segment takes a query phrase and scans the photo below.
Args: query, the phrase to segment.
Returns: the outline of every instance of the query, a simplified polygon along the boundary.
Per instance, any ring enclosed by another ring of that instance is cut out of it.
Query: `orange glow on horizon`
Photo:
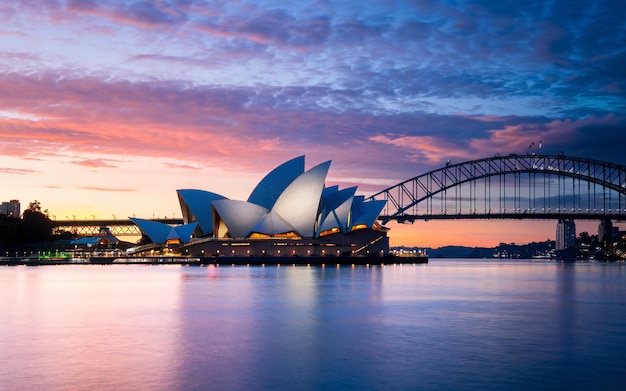
[[[452,245],[472,247],[494,247],[502,243],[508,243],[525,244],[533,242],[541,242],[555,239],[556,226],[557,222],[553,220],[439,220],[423,221],[419,220],[412,224],[399,224],[395,222],[391,222],[386,225],[389,229],[390,247],[399,246],[435,248]],[[581,232],[586,231],[593,235],[597,233],[598,221],[580,221],[575,223],[577,235]]]

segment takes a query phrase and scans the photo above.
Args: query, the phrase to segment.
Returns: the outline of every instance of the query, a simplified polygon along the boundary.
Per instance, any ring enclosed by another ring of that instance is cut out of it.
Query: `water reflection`
[[[283,266],[279,268],[239,268],[209,267],[208,273],[218,277],[204,283],[186,278],[181,291],[182,320],[185,351],[194,353],[186,355],[180,366],[181,384],[191,386],[199,379],[204,379],[197,385],[201,388],[235,388],[239,389],[290,388],[298,384],[314,385],[333,377],[335,371],[327,366],[331,359],[349,361],[351,354],[346,348],[345,339],[353,336],[354,326],[368,321],[368,292],[374,294],[373,301],[380,301],[376,294],[381,291],[378,271],[365,273],[349,268],[312,268]],[[204,313],[193,311],[189,304],[203,302]],[[211,368],[213,376],[205,377],[207,367]],[[320,372],[326,372],[325,379],[319,377]],[[197,315],[193,322],[189,315]]]
[[[368,390],[391,389],[619,389],[623,385],[620,362],[626,349],[626,266],[619,264],[572,264],[477,261],[433,261],[427,265],[397,265],[362,267],[202,267],[80,266],[39,268],[17,267],[0,271],[1,310],[6,321],[0,324],[0,389],[141,389],[160,390],[293,389],[297,390],[350,389]]]
[[[0,333],[3,342],[0,354],[0,389],[21,389],[74,390],[94,388],[103,389],[146,389],[171,384],[168,371],[164,371],[175,359],[171,357],[176,329],[174,313],[162,309],[170,307],[177,297],[179,280],[168,275],[167,269],[151,270],[89,266],[40,268],[16,267],[2,271],[0,286],[3,300],[0,308],[3,318]],[[142,376],[146,371],[158,371],[158,377]]]

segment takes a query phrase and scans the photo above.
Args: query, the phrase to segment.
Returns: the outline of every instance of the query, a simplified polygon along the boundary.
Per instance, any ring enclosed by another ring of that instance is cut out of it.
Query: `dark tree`
[[[52,233],[53,228],[53,224],[46,214],[41,212],[41,204],[36,200],[30,203],[28,209],[25,210],[22,217],[24,227],[25,239],[28,242],[35,242],[47,240]]]
[[[0,250],[5,251],[14,249],[20,246],[23,242],[23,225],[21,219],[4,215],[0,215]],[[1,252],[0,255],[4,255]]]
[[[28,208],[25,212],[27,211],[41,213],[41,207],[40,202],[39,202],[36,200],[30,203]]]
[[[24,212],[21,219],[12,217],[0,216],[0,251],[4,252],[39,248],[49,239],[52,233],[54,224],[42,210],[39,202],[35,201],[30,203],[28,208]]]

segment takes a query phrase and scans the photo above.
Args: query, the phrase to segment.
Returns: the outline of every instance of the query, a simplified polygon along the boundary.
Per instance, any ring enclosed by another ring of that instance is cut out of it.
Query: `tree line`
[[[52,246],[54,241],[58,235],[53,234],[54,228],[54,223],[50,220],[47,210],[42,210],[40,202],[36,201],[30,202],[28,207],[23,213],[21,218],[0,214],[0,254],[2,256],[16,252],[45,250],[48,246]]]

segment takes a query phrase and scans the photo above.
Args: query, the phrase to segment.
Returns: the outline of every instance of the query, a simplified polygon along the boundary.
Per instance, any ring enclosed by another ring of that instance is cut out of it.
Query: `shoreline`
[[[6,257],[0,258],[0,265],[9,266],[17,266],[21,265],[32,266],[61,265],[101,265],[124,264],[161,265],[197,265],[201,266],[212,265],[255,266],[278,266],[283,265],[316,266],[336,265],[341,266],[361,266],[395,264],[428,264],[428,256],[404,257],[393,256],[373,257],[324,257],[320,256],[300,257],[230,257],[226,256],[212,257],[186,257],[155,256],[151,257],[100,257],[78,258],[58,258],[46,259],[22,257]]]

